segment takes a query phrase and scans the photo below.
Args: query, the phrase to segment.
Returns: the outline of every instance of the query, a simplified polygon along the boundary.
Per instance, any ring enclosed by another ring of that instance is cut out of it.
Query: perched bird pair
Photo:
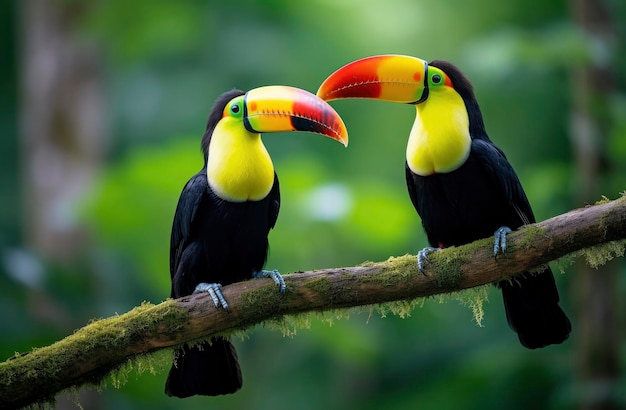
[[[217,307],[228,308],[219,286],[256,277],[272,277],[284,293],[284,283],[278,272],[263,271],[268,246],[267,235],[276,222],[280,201],[278,181],[269,156],[260,139],[260,133],[279,131],[313,131],[347,144],[347,132],[339,115],[325,101],[346,98],[370,98],[415,105],[417,114],[409,136],[406,153],[406,180],[410,198],[421,219],[431,247],[418,252],[418,268],[422,270],[430,252],[448,246],[456,246],[494,235],[494,255],[505,250],[507,232],[536,220],[517,176],[502,151],[493,144],[487,135],[480,110],[470,83],[456,66],[444,61],[427,62],[410,56],[384,55],[357,60],[337,70],[324,81],[315,96],[304,91],[285,87],[264,87],[244,93],[234,90],[219,97],[212,110],[202,142],[206,166],[185,185],[175,214],[171,242],[172,297],[179,297],[200,291],[210,292]],[[500,282],[508,324],[517,334],[522,345],[531,349],[562,343],[569,335],[571,328],[568,318],[559,306],[559,296],[551,269],[546,266],[536,273],[525,272],[514,280]],[[181,347],[167,380],[166,394],[179,397],[233,393],[241,387],[241,376],[234,347],[225,338],[213,338],[210,343]]]

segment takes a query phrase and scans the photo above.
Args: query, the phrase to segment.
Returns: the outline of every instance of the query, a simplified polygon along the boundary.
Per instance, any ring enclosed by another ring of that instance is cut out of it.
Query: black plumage
[[[437,173],[427,176],[415,175],[406,164],[406,180],[411,201],[420,216],[430,244],[434,247],[457,246],[493,235],[496,230],[504,225],[514,230],[522,225],[536,222],[532,210],[518,177],[502,151],[492,143],[487,135],[480,110],[471,85],[457,67],[445,61],[433,61],[429,65],[441,69],[449,76],[456,92],[462,97],[468,113],[471,142],[471,149],[468,159],[456,170],[446,173]],[[537,272],[526,272],[510,281],[502,281],[497,284],[502,291],[508,324],[518,334],[521,345],[532,349],[560,343],[568,338],[571,328],[569,320],[559,306],[559,297],[552,272],[548,266],[544,266]]]
[[[253,278],[254,273],[262,270],[266,260],[268,248],[268,232],[274,227],[279,213],[280,199],[278,178],[275,173],[273,187],[266,197],[257,201],[230,202],[217,196],[208,185],[206,163],[211,137],[227,103],[244,92],[233,90],[223,94],[217,99],[209,116],[206,130],[201,145],[205,160],[204,167],[187,182],[181,194],[175,213],[171,235],[170,270],[172,283],[171,298],[177,298],[192,294],[199,283],[218,283],[225,285]],[[185,345],[177,351],[177,358],[169,373],[165,389],[168,395],[180,397],[195,395],[215,395],[233,393],[242,387],[242,377],[234,347],[226,338],[220,337],[197,345]]]

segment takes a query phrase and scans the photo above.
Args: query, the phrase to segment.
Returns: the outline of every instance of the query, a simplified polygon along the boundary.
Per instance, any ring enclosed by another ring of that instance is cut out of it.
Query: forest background
[[[187,179],[202,166],[199,144],[213,100],[225,90],[275,84],[291,85],[315,92],[323,79],[341,65],[363,56],[393,53],[455,62],[472,81],[492,140],[505,151],[521,180],[539,221],[606,197],[615,198],[626,189],[626,3],[617,0],[413,1],[220,1],[25,0],[0,2],[0,260],[0,359],[57,341],[92,319],[125,312],[145,301],[157,303],[169,297],[169,231],[178,196]],[[350,319],[312,321],[309,328],[287,337],[275,330],[258,326],[236,342],[244,377],[244,388],[234,396],[177,400],[162,394],[169,362],[164,361],[155,374],[130,372],[120,388],[88,389],[59,398],[58,408],[75,408],[77,400],[89,409],[245,408],[352,409],[619,408],[626,406],[626,354],[624,304],[626,264],[620,258],[595,271],[579,261],[554,264],[563,305],[573,321],[573,333],[566,343],[533,352],[522,348],[506,324],[499,292],[491,287],[483,321],[479,327],[470,310],[453,299],[430,298],[405,319],[366,308],[349,312]],[[404,149],[415,109],[376,101],[345,101],[332,103],[347,123],[351,139],[347,151],[334,142],[310,135],[268,135],[264,139],[281,181],[282,203],[278,224],[270,235],[271,249],[267,267],[284,273],[327,267],[349,266],[418,251],[427,244],[420,222],[410,203],[404,181]]]

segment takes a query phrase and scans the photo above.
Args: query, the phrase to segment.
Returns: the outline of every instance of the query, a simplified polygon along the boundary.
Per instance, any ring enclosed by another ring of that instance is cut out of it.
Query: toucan
[[[430,62],[410,56],[398,55],[379,55],[364,58],[347,64],[334,72],[320,86],[317,95],[327,101],[346,98],[367,98],[414,105],[416,109],[416,117],[409,135],[406,151],[405,172],[409,196],[419,216],[431,246],[418,253],[418,268],[423,271],[429,252],[449,246],[457,246],[494,235],[494,256],[506,251],[506,234],[522,225],[536,222],[533,212],[519,179],[504,153],[488,137],[479,105],[470,82],[458,68],[450,62],[439,60]],[[570,320],[559,306],[559,295],[551,269],[546,264],[535,271],[522,273],[511,280],[498,282],[497,286],[501,289],[508,323],[524,347],[533,349],[561,343],[567,339],[571,330]]]
[[[333,108],[311,93],[297,88],[284,86],[265,86],[245,92],[235,89],[224,93],[217,98],[209,115],[205,132],[201,141],[204,167],[185,184],[179,199],[173,221],[170,252],[171,298],[178,298],[200,292],[209,292],[216,308],[230,309],[221,291],[221,286],[254,278],[269,277],[285,292],[284,280],[278,271],[263,271],[268,251],[268,232],[276,225],[280,204],[279,182],[270,156],[261,139],[261,133],[293,131],[306,131],[323,135],[347,145],[348,136],[345,124]],[[235,348],[226,337],[215,337],[205,342],[184,345],[178,349],[166,382],[165,391],[167,395],[183,398],[195,395],[211,396],[234,393],[242,387],[242,377]]]

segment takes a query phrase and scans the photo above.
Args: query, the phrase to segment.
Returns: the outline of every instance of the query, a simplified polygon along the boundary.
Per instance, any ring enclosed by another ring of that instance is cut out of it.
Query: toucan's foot
[[[198,284],[192,294],[203,293],[209,293],[214,303],[215,307],[219,309],[221,307],[228,312],[230,313],[229,306],[222,293],[221,288],[221,284],[217,283],[205,283],[203,282]]]
[[[504,254],[506,251],[506,235],[512,231],[509,227],[503,226],[495,231],[494,236],[494,257],[501,253]]]
[[[257,279],[262,278],[271,278],[276,284],[279,288],[281,293],[285,295],[286,289],[286,285],[284,280],[282,276],[278,270],[270,270],[272,271],[264,270],[254,272],[253,277]]]
[[[428,255],[433,252],[442,250],[439,248],[430,247],[426,247],[424,248],[418,252],[417,256],[417,260],[418,268],[421,273],[425,274],[425,268],[426,264],[428,261]]]

